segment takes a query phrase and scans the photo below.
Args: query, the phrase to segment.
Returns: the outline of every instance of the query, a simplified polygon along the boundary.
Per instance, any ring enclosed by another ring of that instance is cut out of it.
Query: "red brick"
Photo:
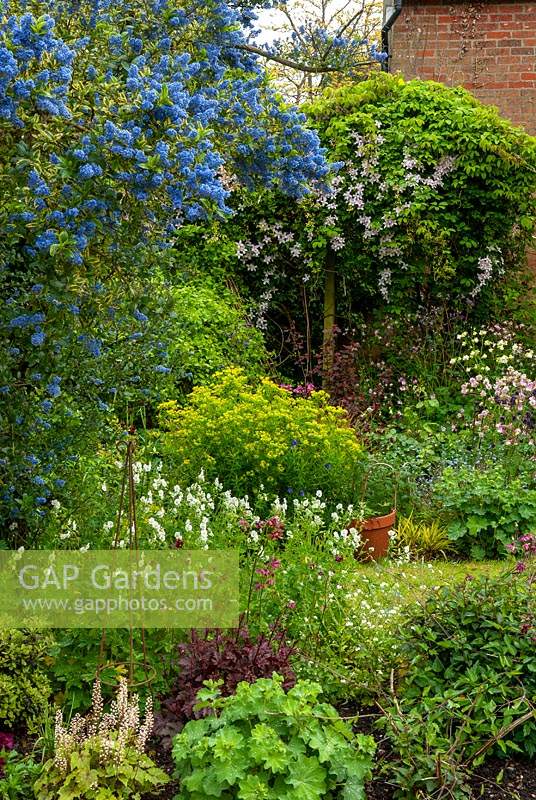
[[[396,22],[391,35],[392,69],[401,71],[408,79],[415,76],[437,79],[449,84],[466,86],[485,102],[496,106],[516,123],[524,125],[529,131],[536,133],[536,0],[506,0],[475,3],[471,0],[405,0],[402,14]]]
[[[491,39],[504,39],[509,38],[510,34],[508,30],[496,31],[498,30],[491,30],[486,38]]]

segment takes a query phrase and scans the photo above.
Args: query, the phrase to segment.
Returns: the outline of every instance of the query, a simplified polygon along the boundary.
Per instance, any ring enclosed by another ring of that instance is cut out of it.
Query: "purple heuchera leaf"
[[[288,689],[295,685],[296,679],[289,660],[295,651],[294,647],[287,643],[285,630],[275,630],[268,636],[262,635],[254,638],[243,624],[237,631],[207,631],[202,635],[192,629],[189,641],[178,646],[180,674],[175,695],[162,701],[161,712],[155,716],[155,732],[163,738],[163,744],[170,744],[170,738],[181,729],[188,720],[210,714],[209,708],[194,712],[198,692],[206,680],[224,680],[220,688],[222,696],[228,696],[234,693],[238,684],[242,681],[253,683],[260,678],[269,678],[276,672],[283,677],[283,688]]]

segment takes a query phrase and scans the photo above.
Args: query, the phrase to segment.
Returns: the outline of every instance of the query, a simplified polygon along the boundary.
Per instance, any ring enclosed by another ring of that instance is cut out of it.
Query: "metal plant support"
[[[128,430],[128,439],[117,442],[119,450],[125,448],[122,483],[113,546],[113,550],[120,547],[122,522],[126,511],[128,526],[128,548],[131,554],[131,561],[138,566],[140,552],[138,534],[136,510],[136,495],[134,475],[134,455],[136,448],[136,428],[132,425]],[[104,663],[106,647],[106,628],[102,630],[99,658],[98,674],[103,683],[110,683],[102,677],[102,672],[112,666],[119,670],[128,670],[128,681],[130,688],[138,687],[150,684],[156,675],[155,669],[148,664],[145,628],[141,628],[144,679],[135,680],[135,669],[137,662],[135,654],[134,628],[131,621],[129,629],[129,661],[113,663]]]

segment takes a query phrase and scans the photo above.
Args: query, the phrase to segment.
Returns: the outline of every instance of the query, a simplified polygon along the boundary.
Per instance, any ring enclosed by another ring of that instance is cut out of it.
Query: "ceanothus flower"
[[[30,340],[32,345],[36,347],[39,347],[43,345],[45,340],[45,335],[42,329],[38,327],[32,335]]]
[[[148,322],[148,317],[136,308],[133,313],[134,318],[138,321],[144,323]]]

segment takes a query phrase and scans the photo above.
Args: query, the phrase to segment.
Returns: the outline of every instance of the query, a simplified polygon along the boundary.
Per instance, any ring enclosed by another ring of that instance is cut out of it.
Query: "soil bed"
[[[536,800],[536,760],[504,759],[495,757],[489,759],[476,770],[469,782],[472,788],[472,800]],[[390,752],[387,742],[378,731],[374,730],[374,722],[378,717],[371,708],[359,709],[352,707],[343,707],[339,709],[341,716],[361,715],[355,731],[371,735],[375,738],[377,745],[376,757],[377,773],[382,766],[389,762]],[[381,777],[375,777],[367,786],[367,800],[394,800],[394,787]]]

